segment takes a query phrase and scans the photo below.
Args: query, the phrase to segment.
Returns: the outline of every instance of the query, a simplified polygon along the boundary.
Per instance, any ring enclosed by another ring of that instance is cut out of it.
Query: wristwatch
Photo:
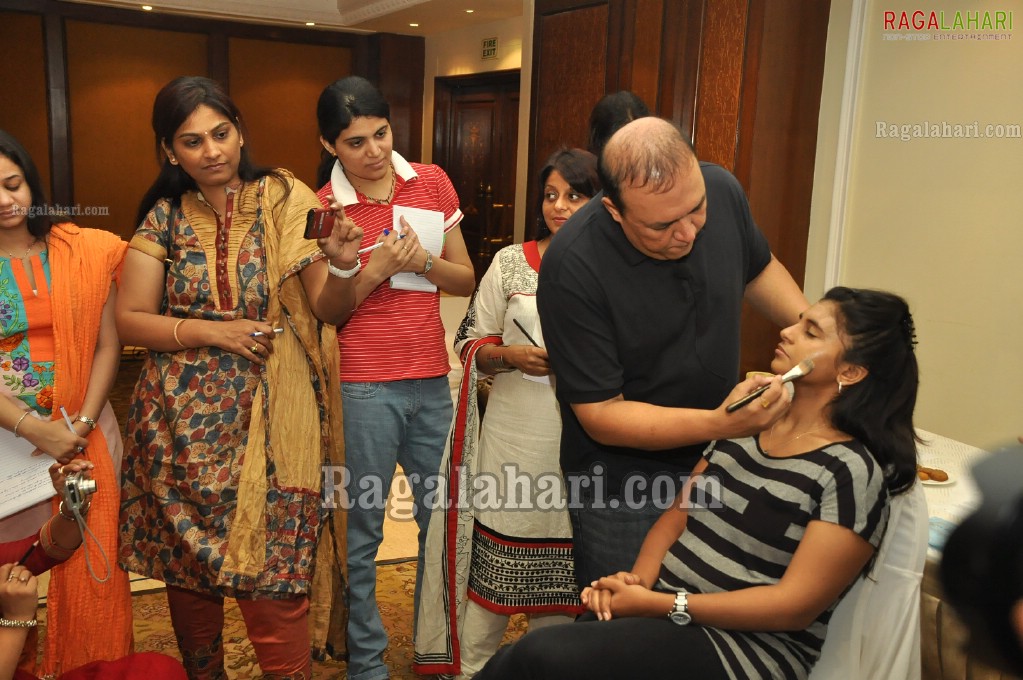
[[[97,422],[93,419],[83,415],[77,416],[76,422],[81,422],[86,424],[91,430],[95,430],[97,426]]]
[[[668,615],[669,619],[674,623],[678,625],[687,625],[691,623],[692,618],[688,611],[687,592],[684,590],[676,593],[674,605],[671,611]]]

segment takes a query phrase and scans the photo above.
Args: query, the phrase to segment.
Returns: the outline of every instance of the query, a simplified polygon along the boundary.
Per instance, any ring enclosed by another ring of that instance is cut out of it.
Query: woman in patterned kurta
[[[238,598],[262,670],[270,677],[310,677],[310,641],[306,615],[318,540],[330,544],[326,552],[336,554],[339,527],[329,524],[321,496],[322,464],[342,464],[340,410],[337,400],[338,357],[334,326],[345,322],[354,306],[351,273],[361,232],[341,218],[330,237],[314,241],[302,238],[308,210],[321,207],[313,192],[286,172],[255,168],[245,153],[238,110],[217,84],[205,78],[186,77],[171,82],[156,96],[153,125],[164,160],[160,175],[140,206],[140,223],[125,262],[125,290],[117,309],[118,326],[125,342],[150,348],[129,412],[122,498],[122,563],[129,569],[166,582],[173,624],[190,677],[224,678],[222,639],[224,595]],[[339,586],[318,581],[327,597]]]
[[[531,497],[520,500],[518,509],[484,508],[436,510],[431,520],[427,551],[429,607],[422,606],[417,641],[417,671],[473,676],[497,649],[512,613],[529,613],[531,628],[565,622],[580,610],[571,552],[571,526],[566,509],[554,509],[565,501],[559,463],[561,422],[534,298],[542,256],[562,224],[600,189],[595,156],[580,149],[562,150],[549,157],[539,176],[540,200],[535,240],[501,249],[483,278],[455,338],[455,346],[466,367],[455,418],[470,439],[458,452],[448,451],[443,467],[462,465],[462,474],[491,480],[503,507],[510,499],[504,484],[508,468],[531,480]],[[476,370],[495,375],[477,444],[475,426],[463,425],[476,401]],[[452,636],[447,627],[453,605],[457,613],[457,635]],[[448,531],[451,514],[459,517],[459,531]],[[443,659],[441,650],[457,650],[458,658]],[[446,592],[432,588],[437,579],[444,583]],[[524,503],[535,504],[533,511],[526,511]],[[470,540],[457,541],[459,534]]]
[[[117,371],[120,349],[113,319],[114,279],[124,255],[125,243],[111,232],[80,228],[70,223],[53,224],[34,163],[21,144],[0,130],[0,379],[0,425],[62,463],[80,455],[93,463],[98,489],[87,521],[105,552],[112,555],[117,545],[116,527],[121,436],[106,397]],[[90,577],[83,551],[79,551],[53,570],[48,591],[49,627],[43,669],[47,674],[60,673],[94,660],[119,658],[131,650],[131,610],[127,573],[114,567],[104,584]],[[35,537],[57,510],[57,500],[47,500],[0,520],[0,543]],[[80,627],[85,617],[106,633],[71,645],[59,644]],[[70,431],[59,408],[63,407],[71,415],[74,432]],[[95,565],[95,544],[89,543]]]

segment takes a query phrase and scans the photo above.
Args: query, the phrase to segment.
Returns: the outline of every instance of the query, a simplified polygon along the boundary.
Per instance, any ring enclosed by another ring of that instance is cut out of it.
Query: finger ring
[[[19,582],[23,583],[27,583],[29,579],[30,578],[26,577],[24,578],[18,578]]]
[[[77,445],[76,450],[78,453],[82,453],[84,450],[85,449],[81,446],[78,446]]]
[[[770,406],[772,402],[766,399],[767,398],[762,398],[764,399],[761,399],[761,404],[764,409],[768,409]]]
[[[11,573],[8,578],[7,581],[9,582],[14,580],[15,579],[15,575],[12,573]]]
[[[254,345],[250,348],[250,352],[255,353],[257,353],[259,346],[257,343],[256,345]]]

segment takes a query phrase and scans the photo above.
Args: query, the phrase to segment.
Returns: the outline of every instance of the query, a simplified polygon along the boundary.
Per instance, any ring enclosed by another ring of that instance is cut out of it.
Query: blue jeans
[[[573,533],[573,552],[576,582],[581,589],[590,585],[592,581],[619,571],[631,571],[647,533],[664,511],[650,502],[639,508],[595,508],[586,503],[586,507],[570,507],[569,512]]]
[[[370,492],[359,482],[381,485],[385,501],[397,464],[401,465],[410,483],[415,504],[415,519],[419,528],[419,546],[414,611],[418,611],[425,541],[430,512],[423,500],[429,490],[423,482],[438,473],[452,416],[451,394],[447,376],[432,379],[373,383],[342,383],[346,465],[351,475],[348,491],[353,504],[348,514],[347,538],[350,598],[348,633],[348,679],[353,680],[374,680],[390,677],[382,656],[388,643],[376,600],[376,555],[383,536],[385,509],[377,494]]]

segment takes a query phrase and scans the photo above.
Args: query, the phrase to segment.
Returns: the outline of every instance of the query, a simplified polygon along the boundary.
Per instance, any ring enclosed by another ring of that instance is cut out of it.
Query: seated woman
[[[37,652],[37,637],[35,633],[38,590],[35,575],[42,573],[68,559],[82,542],[79,525],[71,511],[61,503],[58,512],[45,521],[36,533],[22,539],[0,543],[0,637],[0,680],[11,679],[20,660],[30,667],[34,663]],[[79,472],[85,477],[91,477],[93,463],[79,459],[62,466],[58,461],[48,468],[55,491],[59,494],[65,485],[66,473]],[[89,500],[80,510],[83,516],[88,514]]]
[[[61,502],[58,511],[45,522],[36,534],[20,540],[0,543],[0,680],[35,680],[36,676],[19,667],[33,665],[37,653],[36,616],[39,596],[36,576],[69,559],[82,543],[81,529],[73,511]],[[162,680],[184,680],[186,676],[182,665],[171,657],[156,653],[128,654],[117,660],[98,660],[59,675],[60,680],[84,680],[101,677],[147,677]],[[59,462],[50,465],[49,471],[54,488],[59,495],[64,488],[67,475],[79,472],[83,478],[91,479],[94,463],[79,459],[62,466]],[[81,516],[87,516],[92,501],[88,497],[78,511]]]
[[[779,374],[810,357],[815,369],[799,381],[790,409],[772,428],[750,438],[713,442],[675,502],[650,530],[632,571],[603,577],[584,590],[581,598],[596,618],[535,631],[498,653],[476,678],[641,678],[677,677],[719,680],[738,678],[806,678],[819,656],[832,611],[848,588],[865,570],[886,531],[889,496],[907,491],[915,481],[916,447],[912,418],[918,383],[913,321],[905,301],[889,293],[838,287],[805,312],[798,323],[784,330],[770,368]],[[731,403],[767,379],[756,377],[737,386],[725,403]],[[744,408],[761,408],[757,400]]]

